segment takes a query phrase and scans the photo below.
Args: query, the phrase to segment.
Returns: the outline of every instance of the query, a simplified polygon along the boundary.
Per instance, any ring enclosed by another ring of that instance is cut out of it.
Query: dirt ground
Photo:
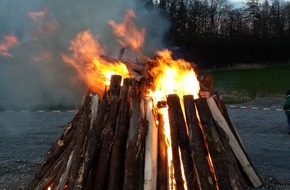
[[[0,112],[0,190],[17,190],[25,189],[31,180],[37,169],[39,168],[45,154],[52,144],[63,131],[63,126],[72,119],[75,113],[69,112]],[[228,111],[233,122],[237,128],[252,162],[264,185],[258,189],[271,189],[280,190],[290,189],[290,135],[287,134],[287,128],[286,117],[282,111],[272,110],[250,109],[251,106],[262,108],[262,107],[275,108],[280,109],[283,103],[283,99],[269,98],[265,98],[243,104],[249,108],[232,108],[228,106]]]

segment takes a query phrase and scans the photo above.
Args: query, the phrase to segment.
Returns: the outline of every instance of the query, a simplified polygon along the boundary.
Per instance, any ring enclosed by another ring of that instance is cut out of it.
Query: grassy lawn
[[[285,96],[286,90],[290,88],[290,64],[286,65],[272,66],[256,69],[244,69],[228,70],[212,71],[209,73],[213,76],[214,82],[214,89],[220,92],[223,96],[225,101],[229,103],[235,103],[247,101],[253,99],[257,97],[276,96]]]

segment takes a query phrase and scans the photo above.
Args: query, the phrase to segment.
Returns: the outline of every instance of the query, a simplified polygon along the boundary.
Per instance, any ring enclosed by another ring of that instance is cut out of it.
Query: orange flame
[[[5,58],[9,57],[12,57],[12,54],[9,53],[9,50],[17,45],[18,45],[19,41],[18,43],[18,38],[14,35],[11,34],[9,35],[4,36],[2,41],[4,42],[0,43],[0,56],[7,57]]]
[[[100,57],[106,53],[98,41],[97,37],[94,37],[90,30],[86,30],[77,34],[75,40],[71,42],[69,49],[72,55],[62,55],[63,60],[70,65],[75,69],[79,77],[88,87],[92,91],[98,93],[103,93],[106,85],[108,85],[110,80],[111,75],[115,74],[117,75],[121,75],[123,78],[130,77],[130,75],[126,65],[120,60],[112,63]],[[140,52],[140,49],[144,42],[145,32],[144,28],[140,30],[134,25],[133,19],[135,16],[133,10],[128,10],[124,18],[123,23],[117,24],[113,21],[109,21],[109,24],[112,26],[114,35],[118,38],[118,42],[123,46],[128,46],[138,54],[138,56],[142,56]],[[39,13],[38,15],[43,16]]]
[[[149,90],[149,94],[154,98],[156,104],[159,101],[166,100],[166,96],[170,94],[176,94],[182,99],[184,95],[194,95],[195,99],[199,97],[199,91],[200,89],[198,80],[196,75],[191,64],[182,59],[174,60],[170,51],[168,50],[158,51],[158,56],[154,66],[149,72],[153,79],[153,88]],[[169,119],[167,107],[160,110],[164,118],[164,127],[167,149],[168,161],[169,185],[169,189],[176,189],[176,182],[174,178],[174,169],[172,164],[173,160],[171,144],[170,129]],[[188,189],[187,188],[184,172],[182,169],[182,174],[184,181],[184,189]],[[182,165],[182,159],[181,162]],[[183,167],[180,168],[183,169]]]
[[[69,49],[72,54],[70,55],[62,55],[63,60],[67,63],[71,65],[76,71],[81,80],[86,84],[91,91],[98,93],[103,93],[106,85],[108,85],[110,80],[111,75],[115,74],[123,76],[123,78],[130,76],[128,71],[126,65],[121,62],[117,63],[110,63],[100,57],[105,53],[105,52],[99,43],[97,39],[92,34],[89,30],[87,30],[82,32],[78,33],[75,40],[71,42]]]
[[[115,21],[109,21],[108,23],[112,26],[114,35],[118,37],[118,41],[121,46],[125,47],[129,47],[134,50],[139,52],[144,42],[145,38],[145,29],[138,30],[133,21],[133,18],[135,18],[135,14],[133,10],[130,9],[126,11],[126,14],[124,18],[122,23],[118,24],[115,23]]]
[[[191,64],[182,59],[174,60],[173,61],[172,54],[169,50],[158,51],[157,66],[150,71],[153,77],[154,83],[154,88],[151,92],[154,97],[159,101],[165,98],[169,94],[177,94],[181,99],[185,95],[192,95],[196,98],[200,97],[199,96],[199,92],[200,88],[198,80],[196,75]]]

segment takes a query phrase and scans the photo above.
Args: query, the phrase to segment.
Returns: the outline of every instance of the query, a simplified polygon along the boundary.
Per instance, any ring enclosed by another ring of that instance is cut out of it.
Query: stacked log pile
[[[67,189],[97,189],[102,190],[106,189],[115,190],[124,189],[129,190],[134,189],[158,189],[162,190],[171,189],[210,189],[244,189],[249,186],[258,187],[262,184],[251,163],[236,129],[231,121],[224,104],[220,96],[214,96],[207,99],[202,97],[195,100],[191,94],[180,98],[175,94],[168,95],[165,102],[159,102],[157,107],[152,107],[152,98],[144,96],[145,81],[137,81],[133,79],[125,79],[121,87],[121,76],[114,75],[111,79],[109,90],[105,92],[104,96],[101,100],[97,94],[88,94],[84,97],[83,104],[74,117],[66,126],[63,133],[48,151],[40,168],[30,185],[29,189],[41,190],[52,189],[60,190]],[[168,164],[167,146],[167,140],[164,134],[165,123],[169,123],[173,162]],[[169,117],[165,118],[159,110],[167,107]],[[174,167],[174,174],[170,174],[168,165]]]

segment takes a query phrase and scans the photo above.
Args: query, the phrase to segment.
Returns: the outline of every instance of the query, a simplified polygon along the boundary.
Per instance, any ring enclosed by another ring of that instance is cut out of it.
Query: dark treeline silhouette
[[[235,7],[233,3],[227,0],[161,0],[157,2],[154,0],[145,0],[147,6],[153,6],[157,12],[159,11],[170,20],[171,24],[170,30],[164,40],[168,46],[179,46],[186,52],[184,57],[189,60],[201,65],[205,68],[222,67],[237,63],[267,63],[288,62],[290,57],[290,2],[279,0],[262,1],[256,0],[249,0],[239,7]]]

